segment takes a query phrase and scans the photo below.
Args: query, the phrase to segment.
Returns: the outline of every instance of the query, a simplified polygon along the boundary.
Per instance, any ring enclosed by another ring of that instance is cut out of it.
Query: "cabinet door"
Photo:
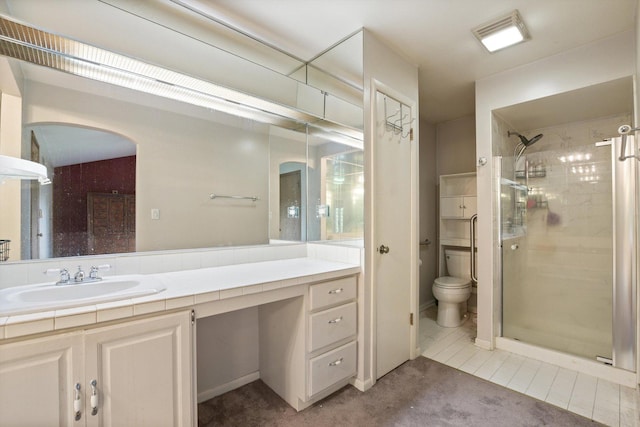
[[[193,413],[192,378],[192,337],[190,312],[180,312],[87,331],[85,339],[86,350],[86,386],[95,378],[99,404],[96,415],[87,414],[88,426],[172,426],[191,426]],[[87,399],[87,410],[91,414],[90,399]]]
[[[462,218],[463,214],[463,197],[441,197],[440,202],[440,214],[442,218]]]
[[[464,218],[468,219],[472,216],[477,213],[477,197],[471,196],[468,196],[464,197],[462,202],[464,207]]]
[[[76,383],[83,383],[82,333],[60,335],[1,345],[0,350],[0,426],[61,426],[84,425],[86,413],[82,413],[78,424],[74,420],[74,387]]]

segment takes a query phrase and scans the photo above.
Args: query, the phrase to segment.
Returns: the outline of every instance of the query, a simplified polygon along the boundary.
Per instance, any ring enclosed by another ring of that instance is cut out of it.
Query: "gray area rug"
[[[383,426],[588,426],[594,427],[600,424],[547,403],[497,385],[423,357],[419,357],[412,361],[408,361],[379,380],[374,387],[363,393],[351,386],[347,386],[304,411],[297,412],[259,380],[198,405],[198,417],[200,426]]]

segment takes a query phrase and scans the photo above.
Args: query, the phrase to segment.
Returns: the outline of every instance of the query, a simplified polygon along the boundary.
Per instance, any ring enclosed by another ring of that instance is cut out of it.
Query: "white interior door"
[[[415,236],[417,248],[417,226],[412,223],[416,220],[412,192],[416,191],[416,184],[411,176],[416,173],[413,158],[418,153],[412,146],[412,115],[412,108],[381,92],[376,90],[376,128],[373,146],[373,219],[374,223],[373,240],[376,252],[373,256],[373,281],[375,292],[376,320],[376,379],[381,377],[410,358],[411,354],[413,328],[410,323],[415,287],[417,264],[414,260],[416,252],[412,247]]]

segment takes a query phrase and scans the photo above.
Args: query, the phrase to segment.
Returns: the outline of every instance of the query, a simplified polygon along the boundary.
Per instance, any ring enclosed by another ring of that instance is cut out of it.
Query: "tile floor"
[[[420,337],[424,356],[468,373],[571,411],[609,426],[622,427],[633,427],[640,426],[638,406],[639,394],[635,390],[608,381],[501,350],[488,351],[475,346],[474,341],[476,334],[475,324],[469,319],[459,328],[445,328],[438,326],[435,321],[437,309],[434,305],[420,314]]]

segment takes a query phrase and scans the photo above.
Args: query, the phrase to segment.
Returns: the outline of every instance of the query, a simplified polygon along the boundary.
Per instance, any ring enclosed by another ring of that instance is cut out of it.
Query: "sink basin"
[[[49,284],[40,284],[14,287],[0,290],[0,316],[24,314],[39,311],[47,311],[56,310],[138,297],[156,294],[166,289],[164,285],[153,277],[142,275],[128,275],[107,277],[102,280],[89,283],[61,285]]]

